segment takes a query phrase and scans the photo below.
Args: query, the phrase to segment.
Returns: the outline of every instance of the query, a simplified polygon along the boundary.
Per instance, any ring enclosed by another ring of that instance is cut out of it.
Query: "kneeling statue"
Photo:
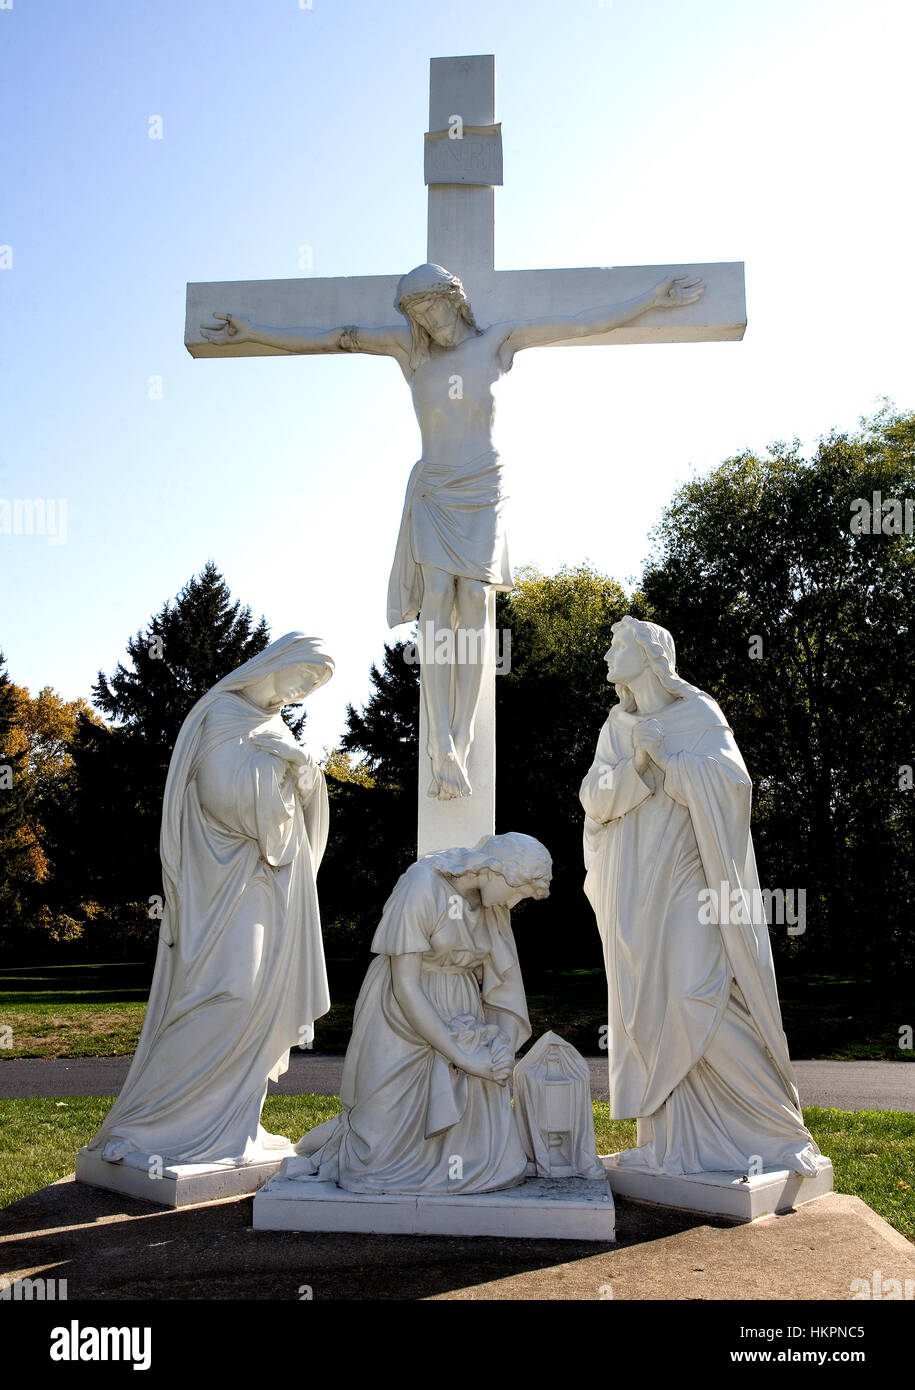
[[[523,898],[547,898],[552,871],[550,855],[538,841],[521,833],[494,835],[478,849],[458,848],[423,857],[404,872],[384,908],[371,948],[375,955],[358,998],[341,1083],[342,1114],[310,1131],[295,1148],[299,1157],[285,1160],[281,1176],[294,1179],[319,1178],[353,1192],[379,1194],[478,1193],[515,1186],[525,1180],[528,1160],[512,1108],[508,1084],[516,1051],[531,1032],[509,910]]]

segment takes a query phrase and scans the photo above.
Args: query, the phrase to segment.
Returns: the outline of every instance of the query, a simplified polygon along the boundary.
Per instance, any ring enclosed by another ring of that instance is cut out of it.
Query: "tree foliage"
[[[22,774],[26,755],[26,747],[18,728],[19,703],[17,689],[12,683],[5,668],[5,659],[0,652],[0,928],[7,934],[13,921],[23,911],[25,886],[34,878],[34,872],[30,872],[30,837],[28,827],[28,811]]]
[[[549,902],[536,905],[535,932],[523,934],[522,952],[529,969],[557,965],[556,932],[561,933],[563,962],[599,964],[599,945],[593,919],[582,892],[581,810],[577,790],[591,762],[598,731],[613,700],[602,657],[610,642],[612,624],[628,611],[641,615],[644,606],[638,596],[629,599],[620,585],[585,563],[549,577],[530,567],[519,572],[515,592],[497,597],[497,625],[502,631],[503,661],[511,646],[507,673],[497,678],[497,828],[519,830],[540,837],[554,857],[554,882]],[[349,845],[350,874],[329,897],[326,883],[337,869],[321,870],[322,911],[340,910],[362,923],[353,940],[364,950],[397,876],[390,865],[406,866],[415,852],[419,715],[419,667],[406,659],[410,643],[386,645],[383,669],[371,668],[372,691],[362,712],[350,706],[342,747],[361,756],[389,797],[383,808],[373,792],[351,796],[351,807],[332,795],[332,809],[338,816],[328,854],[331,865]],[[344,830],[339,841],[340,815],[351,815],[356,836],[361,841],[361,826],[373,825],[374,865],[370,883],[364,877],[363,860],[353,864],[352,839]],[[524,921],[525,905],[516,910],[517,921]],[[342,905],[359,901],[368,911]]]
[[[793,949],[825,965],[913,964],[912,931],[915,793],[900,786],[903,767],[912,764],[915,669],[911,624],[915,598],[915,540],[909,532],[854,533],[855,499],[915,499],[915,416],[886,407],[854,434],[829,434],[805,460],[798,443],[773,445],[765,458],[745,452],[680,489],[663,518],[642,586],[656,617],[677,638],[680,673],[715,696],[732,724],[755,784],[754,836],[764,885],[806,889],[808,927]]]
[[[363,961],[367,959],[369,946],[384,904],[396,880],[415,856],[416,816],[416,774],[419,727],[419,669],[406,659],[410,643],[386,644],[381,669],[373,663],[370,672],[371,692],[361,711],[348,705],[346,725],[339,748],[325,759],[331,818],[330,836],[318,882],[325,938],[331,950]]]
[[[591,763],[599,729],[615,699],[603,661],[614,623],[628,612],[664,624],[676,638],[680,673],[717,699],[733,727],[755,784],[753,830],[764,887],[806,890],[806,933],[793,938],[773,927],[774,945],[814,968],[897,971],[915,965],[912,919],[915,902],[915,653],[910,625],[915,601],[915,538],[880,501],[915,499],[915,417],[886,406],[856,432],[824,436],[808,459],[798,443],[773,445],[765,456],[744,452],[678,490],[658,527],[639,593],[632,594],[588,563],[547,575],[525,568],[513,593],[497,597],[497,626],[510,634],[510,669],[497,678],[497,827],[537,835],[554,856],[554,884],[548,903],[518,908],[519,944],[527,972],[600,966],[599,940],[582,888],[580,782]],[[128,642],[126,658],[93,688],[105,725],[83,701],[65,702],[48,688],[33,698],[12,684],[0,661],[0,778],[11,772],[0,792],[0,926],[27,922],[57,940],[75,932],[125,951],[156,935],[146,904],[161,891],[158,846],[162,796],[169,759],[182,721],[201,694],[269,642],[267,622],[236,601],[210,562]],[[331,806],[331,836],[318,882],[329,950],[365,959],[384,901],[415,853],[420,672],[403,642],[387,645],[364,708],[349,707],[341,745],[324,758]],[[852,520],[878,494],[874,531],[856,529]],[[297,735],[305,721],[283,711]]]
[[[644,604],[638,595],[628,596],[619,583],[585,563],[547,576],[530,567],[519,571],[516,589],[497,602],[497,625],[511,632],[511,670],[496,681],[497,753],[497,828],[533,834],[547,846],[553,858],[554,876],[549,900],[543,904],[522,904],[515,913],[522,925],[530,909],[531,934],[522,931],[519,941],[528,968],[600,963],[600,946],[592,914],[583,893],[581,781],[593,761],[597,735],[616,696],[607,682],[603,655],[612,641],[612,625],[627,613],[645,617]]]
[[[61,906],[59,862],[66,859],[74,797],[74,766],[73,749],[80,720],[102,724],[83,698],[67,702],[48,686],[35,695],[5,679],[1,681],[0,705],[4,709],[0,719],[1,762],[11,768],[11,784],[5,803],[12,822],[8,833],[0,832],[2,843],[2,883],[0,901],[6,908],[3,922],[6,938],[37,930],[55,940],[68,940],[80,935],[79,923]]]
[[[127,644],[128,666],[120,661],[111,677],[100,671],[93,692],[94,704],[126,735],[141,735],[158,763],[166,765],[186,714],[214,683],[268,645],[270,632],[263,616],[255,625],[250,608],[233,601],[227,584],[211,560],[199,575],[194,577]]]
[[[419,665],[406,659],[413,644],[403,641],[385,645],[382,670],[373,663],[370,673],[372,689],[367,702],[360,712],[351,705],[347,706],[346,729],[341,740],[341,748],[350,753],[359,753],[378,784],[407,791],[412,795],[416,778],[417,751],[419,735],[419,708],[420,688]]]
[[[109,677],[100,671],[93,692],[95,704],[114,723],[101,727],[82,717],[75,749],[79,799],[91,812],[71,836],[70,882],[78,887],[77,898],[111,911],[133,903],[132,922],[162,890],[158,848],[164,787],[170,758],[179,730],[191,708],[213,684],[268,645],[270,633],[264,617],[255,622],[250,609],[231,597],[230,589],[212,561],[127,642],[127,656]],[[291,727],[298,733],[305,719],[288,719]],[[156,919],[147,922],[149,939],[155,938]],[[97,931],[105,915],[96,913]]]

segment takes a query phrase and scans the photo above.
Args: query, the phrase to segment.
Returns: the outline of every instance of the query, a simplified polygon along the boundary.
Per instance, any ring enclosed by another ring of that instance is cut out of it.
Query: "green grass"
[[[19,1057],[80,1057],[131,1054],[135,1049],[144,1016],[153,968],[147,963],[25,967],[0,971],[0,1024],[12,1029],[12,1046],[0,1047],[0,1060]]]
[[[806,1121],[822,1151],[830,1156],[835,1168],[837,1190],[860,1197],[907,1238],[915,1242],[915,1115],[897,1112],[849,1112],[811,1107],[804,1111]],[[69,1097],[65,1099],[19,1099],[0,1102],[0,1206],[7,1205],[73,1171],[76,1151],[97,1131],[112,1102],[112,1098]],[[306,1096],[268,1096],[262,1118],[267,1129],[297,1140],[308,1130],[339,1112],[337,1097]],[[635,1145],[635,1122],[611,1120],[606,1102],[593,1105],[598,1152],[604,1153]]]
[[[889,1111],[847,1111],[817,1107],[804,1107],[805,1121],[821,1151],[833,1161],[836,1190],[859,1197],[907,1238],[915,1243],[915,1114]],[[635,1145],[635,1121],[611,1122],[608,1103],[596,1101],[593,1105],[598,1153],[605,1153]]]
[[[113,1101],[112,1097],[68,1097],[64,1099],[15,1099],[0,1101],[0,1206],[4,1206],[46,1186],[74,1170],[76,1152],[98,1129]]]
[[[74,1171],[76,1151],[96,1133],[113,1102],[114,1097],[68,1097],[59,1099],[15,1099],[0,1101],[0,1207],[6,1206]],[[308,1130],[339,1112],[340,1104],[336,1097],[306,1096],[269,1096],[264,1106],[263,1123],[270,1132],[286,1134],[297,1141]]]
[[[915,1242],[915,1114],[891,1111],[844,1111],[831,1108],[807,1107],[804,1111],[805,1120],[822,1152],[831,1158],[834,1166],[836,1189],[860,1198],[911,1241]]]
[[[132,1054],[139,1036],[153,968],[150,963],[34,967],[0,970],[0,1024],[11,1027],[13,1047],[0,1045],[0,1062],[11,1057],[79,1057]],[[904,980],[890,986],[836,975],[793,975],[779,972],[779,986],[784,1022],[792,1057],[802,1059],[915,1061],[915,1050],[899,1047],[899,1026],[912,1022],[911,989]],[[606,982],[602,968],[533,973],[528,981],[528,1004],[535,1038],[551,1027],[586,1056],[598,1054],[606,1018]],[[342,1054],[349,1039],[355,1000],[362,982],[365,961],[327,959],[333,1007],[316,1025],[315,1051]]]

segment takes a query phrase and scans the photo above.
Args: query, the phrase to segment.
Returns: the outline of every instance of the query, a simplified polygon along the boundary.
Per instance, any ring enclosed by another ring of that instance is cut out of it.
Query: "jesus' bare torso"
[[[467,768],[490,634],[488,612],[488,589],[512,587],[501,525],[500,471],[492,437],[495,413],[494,384],[510,369],[516,351],[607,333],[654,309],[673,309],[695,302],[703,292],[702,282],[680,276],[665,280],[648,293],[626,303],[537,321],[494,324],[483,330],[476,327],[457,278],[431,265],[416,270],[441,272],[442,282],[404,297],[399,306],[408,322],[376,330],[352,326],[332,330],[278,329],[252,323],[229,313],[213,315],[220,322],[201,328],[208,341],[219,344],[250,341],[301,354],[356,352],[395,357],[410,387],[422,441],[422,456],[411,480],[394,568],[400,571],[402,599],[388,600],[391,624],[420,615],[422,683],[429,733],[428,750],[434,776],[428,794],[445,799],[471,794]],[[478,642],[458,641],[460,634],[478,634]],[[436,659],[444,650],[453,654],[451,660]]]

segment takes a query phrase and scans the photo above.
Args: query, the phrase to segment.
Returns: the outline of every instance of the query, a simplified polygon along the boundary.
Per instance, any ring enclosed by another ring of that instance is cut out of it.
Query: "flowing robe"
[[[759,884],[750,832],[751,782],[731,732],[717,703],[699,692],[648,716],[661,724],[668,763],[663,775],[653,762],[642,776],[635,770],[632,732],[643,717],[615,706],[600,733],[595,762],[584,780],[586,893],[595,911],[603,943],[608,985],[608,1053],[611,1114],[639,1119],[638,1147],[622,1159],[676,1174],[709,1171],[746,1171],[755,1158],[763,1165],[814,1174],[818,1151],[802,1119],[779,1008],[768,929],[759,909]],[[724,884],[729,897],[723,911],[703,909],[703,890],[719,895]]]
[[[314,1021],[330,1008],[314,878],[328,838],[328,802],[323,773],[317,767],[308,799],[298,796],[284,755],[296,745],[280,715],[271,718],[239,691],[215,689],[205,700],[205,714],[175,747],[166,790],[162,840],[166,903],[151,994],[138,1047],[120,1096],[89,1146],[113,1162],[133,1151],[158,1154],[171,1163],[244,1163],[263,1157],[270,1140],[259,1124],[267,1083],[287,1070],[290,1046],[311,1042]]]
[[[342,1114],[310,1131],[296,1147],[302,1158],[285,1161],[284,1175],[297,1178],[317,1176],[350,1191],[365,1193],[476,1193],[513,1186],[524,1180],[527,1160],[512,1108],[509,1087],[468,1074],[449,1063],[410,1023],[393,993],[392,957],[417,952],[422,958],[421,988],[462,1048],[470,1052],[501,1030],[515,1048],[530,1035],[523,985],[507,910],[501,907],[472,909],[462,900],[459,915],[450,910],[456,891],[427,858],[412,865],[400,879],[386,905],[371,947],[376,956],[366,975],[357,1003],[341,1086]]]

